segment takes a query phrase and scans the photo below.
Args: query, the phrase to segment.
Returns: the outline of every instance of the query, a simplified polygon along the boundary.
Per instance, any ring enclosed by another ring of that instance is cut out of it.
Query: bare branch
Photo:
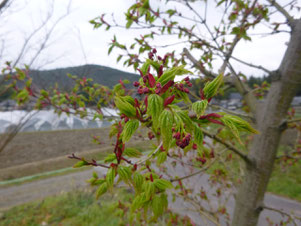
[[[298,226],[297,222],[294,220],[297,219],[300,221],[301,221],[301,218],[297,217],[298,216],[293,216],[290,214],[281,210],[274,208],[266,206],[262,206],[262,208],[272,211],[276,212],[280,214],[288,217],[295,226]]]
[[[267,0],[270,4],[276,8],[287,20],[290,27],[292,27],[294,23],[294,19],[285,9],[285,8],[280,5],[275,1],[277,0]]]
[[[160,149],[163,144],[163,142],[161,142],[158,146],[156,150],[149,156],[148,156],[144,159],[142,159],[138,161],[135,163],[133,164],[140,165],[153,157]]]
[[[252,162],[245,153],[242,152],[231,144],[225,141],[216,135],[212,134],[209,132],[203,129],[202,128],[202,132],[207,136],[215,140],[220,143],[226,147],[230,150],[232,151],[243,159],[246,163],[251,164],[252,164]]]

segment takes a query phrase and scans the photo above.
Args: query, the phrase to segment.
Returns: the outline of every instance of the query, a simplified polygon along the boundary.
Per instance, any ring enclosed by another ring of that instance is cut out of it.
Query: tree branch
[[[252,162],[245,153],[242,152],[231,144],[223,140],[219,137],[216,135],[212,134],[209,132],[203,129],[202,128],[202,132],[207,136],[215,140],[220,143],[233,152],[243,159],[247,164],[252,164]]]
[[[290,27],[293,27],[294,22],[294,18],[284,9],[286,8],[284,8],[275,1],[277,0],[267,0],[270,4],[276,8],[287,20]]]
[[[153,157],[160,149],[163,144],[163,142],[161,142],[158,146],[156,150],[149,156],[144,159],[142,159],[138,161],[135,163],[133,164],[140,165]]]
[[[279,213],[279,214],[287,216],[292,222],[295,226],[299,226],[298,225],[295,220],[295,219],[299,219],[297,220],[301,221],[301,218],[294,216],[293,216],[290,214],[281,210],[274,208],[266,206],[262,206],[262,208],[272,211]]]

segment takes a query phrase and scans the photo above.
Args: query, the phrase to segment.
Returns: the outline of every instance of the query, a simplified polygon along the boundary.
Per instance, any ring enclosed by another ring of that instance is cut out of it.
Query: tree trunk
[[[263,204],[263,200],[273,168],[279,142],[285,121],[284,120],[292,100],[296,93],[298,88],[301,84],[301,20],[296,20],[292,28],[291,38],[287,49],[283,59],[274,79],[271,86],[270,90],[264,103],[264,107],[257,110],[256,124],[260,134],[255,136],[251,149],[248,155],[253,164],[248,164],[246,167],[245,176],[242,184],[239,189],[236,199],[236,204],[232,224],[232,226],[253,226],[257,225],[258,220]]]

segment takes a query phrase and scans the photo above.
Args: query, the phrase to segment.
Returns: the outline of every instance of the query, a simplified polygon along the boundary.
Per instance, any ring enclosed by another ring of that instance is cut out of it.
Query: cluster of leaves
[[[120,118],[112,125],[110,135],[116,137],[116,143],[113,153],[108,155],[104,161],[109,165],[99,164],[94,160],[90,162],[72,155],[71,158],[81,160],[73,167],[82,167],[87,165],[100,166],[108,169],[105,178],[99,178],[95,173],[89,181],[92,185],[98,186],[97,197],[112,189],[114,185],[122,181],[135,189],[135,197],[130,208],[132,215],[140,219],[141,209],[144,209],[145,216],[148,221],[155,221],[167,208],[168,204],[166,190],[174,187],[168,178],[163,178],[163,174],[157,173],[152,167],[151,161],[155,160],[159,166],[164,163],[172,150],[179,148],[185,153],[191,150],[198,150],[196,160],[201,165],[206,164],[206,158],[214,157],[214,153],[208,155],[208,151],[203,145],[203,136],[202,128],[211,123],[219,124],[235,133],[238,140],[240,131],[256,132],[247,122],[237,117],[222,113],[215,113],[205,114],[209,102],[223,84],[223,75],[221,74],[211,81],[207,82],[201,92],[201,100],[191,103],[189,96],[190,78],[186,77],[179,81],[174,80],[177,76],[192,74],[182,66],[168,67],[165,59],[157,55],[154,48],[148,58],[139,70],[141,78],[133,84],[137,91],[137,98],[133,98],[125,88],[122,81],[114,87],[113,91],[98,85],[90,84],[87,78],[76,80],[76,84],[71,94],[61,93],[55,88],[51,93],[44,90],[37,92],[31,87],[31,83],[23,88],[17,87],[16,83],[22,81],[27,84],[30,79],[25,81],[26,73],[18,68],[16,75],[12,75],[13,80],[12,85],[16,92],[16,98],[20,104],[32,97],[36,100],[36,107],[40,109],[50,105],[56,108],[58,113],[64,112],[69,113],[71,108],[83,117],[87,116],[86,102],[98,100],[97,105],[100,112],[102,105],[108,104],[110,100],[114,100],[114,104],[119,111]],[[135,158],[140,158],[142,154],[134,148],[127,148],[126,144],[140,126],[149,129],[149,139],[156,139],[155,148],[145,161],[134,161]],[[189,106],[189,110],[180,107],[182,101]],[[151,217],[147,217],[148,210],[153,211]],[[84,91],[85,95],[79,93]]]

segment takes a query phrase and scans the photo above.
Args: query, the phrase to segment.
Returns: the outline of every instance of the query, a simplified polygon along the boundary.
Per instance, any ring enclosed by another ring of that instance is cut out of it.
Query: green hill
[[[36,87],[46,89],[54,87],[57,82],[59,88],[66,91],[71,89],[74,85],[74,81],[66,75],[69,74],[75,75],[81,78],[85,77],[92,78],[94,82],[107,86],[111,88],[116,84],[117,84],[119,80],[128,80],[131,82],[130,86],[133,87],[131,84],[139,79],[139,75],[122,71],[111,68],[98,65],[82,65],[84,66],[71,67],[54,69],[50,70],[32,70],[28,73],[33,79],[33,83]]]

